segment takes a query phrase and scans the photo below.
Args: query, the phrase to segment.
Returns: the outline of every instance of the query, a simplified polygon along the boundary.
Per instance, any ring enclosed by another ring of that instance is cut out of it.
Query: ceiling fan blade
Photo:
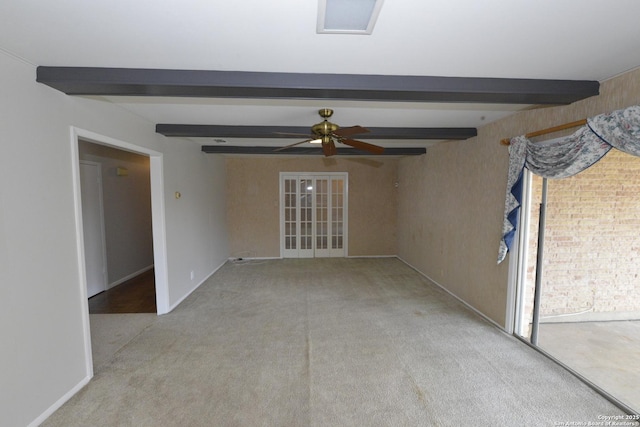
[[[384,150],[383,147],[356,140],[350,139],[341,139],[340,142],[350,146],[357,149],[368,151],[374,154],[382,154]]]
[[[306,143],[311,141],[314,139],[308,139],[299,142],[275,149],[274,151],[281,151],[292,147]]]
[[[336,136],[340,137],[344,137],[359,134],[371,132],[369,130],[363,127],[359,126],[353,126],[351,127],[340,128],[333,132]]]
[[[323,154],[327,157],[337,154],[337,150],[333,141],[334,140],[330,140],[328,143],[324,143],[322,144]]]

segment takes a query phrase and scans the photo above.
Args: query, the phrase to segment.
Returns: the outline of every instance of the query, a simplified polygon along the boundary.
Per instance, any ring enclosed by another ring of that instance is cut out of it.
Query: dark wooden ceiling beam
[[[223,138],[280,138],[303,139],[311,134],[310,127],[288,126],[237,126],[213,125],[166,124],[156,124],[156,132],[169,137],[200,137]],[[380,127],[368,127],[369,133],[358,135],[359,139],[420,140],[464,140],[476,136],[477,132],[476,128],[402,128]]]
[[[218,146],[204,145],[201,150],[206,153],[219,154],[244,154],[277,155],[314,155],[323,156],[324,154],[321,148],[294,147],[280,151],[274,151],[279,147],[265,147],[261,146],[257,147],[237,146]],[[375,154],[351,148],[337,148],[337,155],[342,156],[396,156],[421,155],[426,153],[426,148],[419,148],[409,147],[407,148],[386,148],[382,154]]]
[[[223,71],[114,68],[38,66],[36,80],[70,95],[149,96],[229,98],[264,98],[424,102],[458,102],[524,104],[567,104],[599,94],[599,85],[598,81],[452,77],[332,74],[283,73]]]

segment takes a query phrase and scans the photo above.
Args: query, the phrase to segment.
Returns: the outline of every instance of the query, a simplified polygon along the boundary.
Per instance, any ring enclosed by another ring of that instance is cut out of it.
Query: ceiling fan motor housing
[[[332,116],[333,110],[326,108],[319,110],[319,115],[325,120],[322,122],[314,125],[311,129],[314,134],[323,137],[323,143],[327,143],[330,139],[330,135],[334,132],[339,129],[339,126],[335,124],[328,121],[328,118]]]
[[[317,124],[312,127],[312,131],[315,135],[322,136],[327,136],[339,129],[339,126],[326,120]]]

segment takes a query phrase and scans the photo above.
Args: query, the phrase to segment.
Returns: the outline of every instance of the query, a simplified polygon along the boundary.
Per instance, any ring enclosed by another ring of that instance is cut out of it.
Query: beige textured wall
[[[600,95],[566,106],[550,107],[526,111],[480,128],[477,137],[464,141],[442,143],[428,149],[426,157],[401,159],[399,166],[398,255],[403,259],[496,322],[504,327],[506,308],[508,261],[496,265],[498,244],[500,239],[508,163],[508,150],[499,143],[500,139],[519,135],[640,103],[640,68],[601,84]]]
[[[348,256],[375,256],[396,254],[396,218],[397,190],[394,185],[397,180],[398,159],[383,157],[374,158],[265,156],[261,157],[235,156],[226,158],[227,178],[227,216],[230,240],[231,257],[280,257],[279,216],[279,172],[345,172],[349,173],[348,246]]]

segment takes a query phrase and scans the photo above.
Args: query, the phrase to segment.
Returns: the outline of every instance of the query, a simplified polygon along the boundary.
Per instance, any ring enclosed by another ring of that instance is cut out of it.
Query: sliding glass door
[[[636,411],[640,410],[640,372],[637,368],[640,364],[640,267],[638,263],[640,248],[640,158],[612,151],[600,161],[578,175],[560,180],[546,180],[526,172],[518,254],[520,266],[515,334],[536,346],[620,402]]]

